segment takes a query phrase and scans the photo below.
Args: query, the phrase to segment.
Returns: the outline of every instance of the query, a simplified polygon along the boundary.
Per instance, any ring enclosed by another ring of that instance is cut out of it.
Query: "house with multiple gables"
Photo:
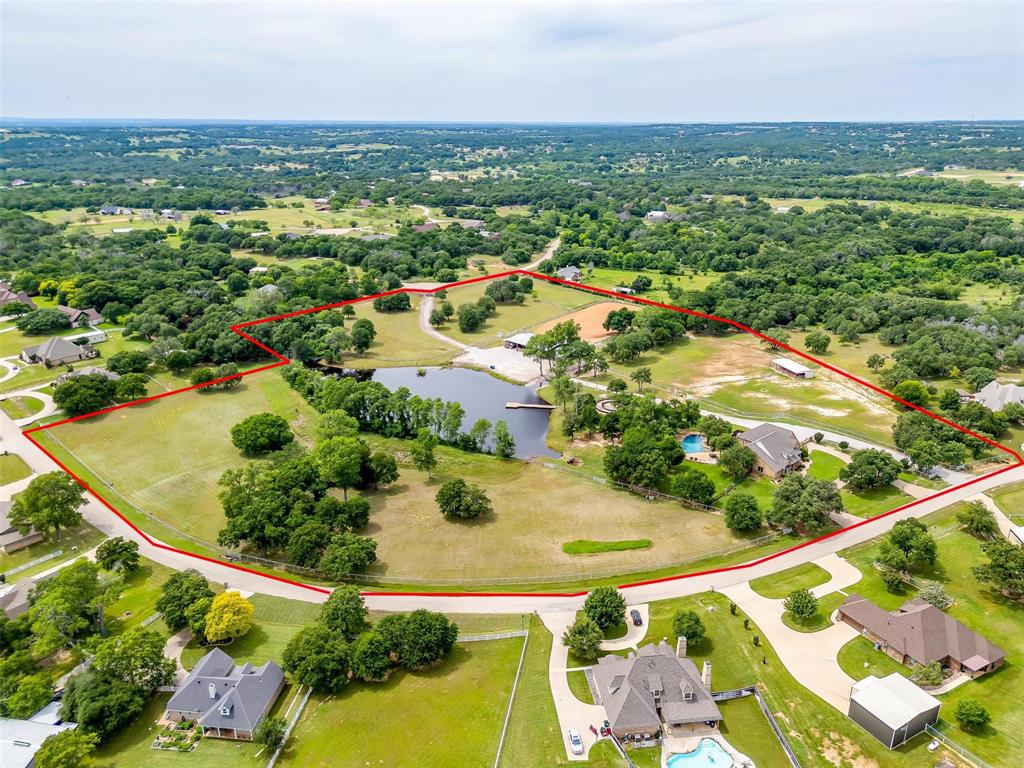
[[[30,309],[35,309],[36,305],[26,292],[22,291],[14,291],[8,283],[4,282],[0,282],[0,309],[8,306],[12,304],[21,304],[26,306]]]
[[[95,309],[91,308],[85,309],[80,309],[69,307],[63,305],[59,305],[55,308],[66,316],[73,326],[94,325],[102,323],[104,319],[100,313]]]
[[[793,471],[799,469],[802,463],[801,442],[791,430],[770,423],[766,423],[737,434],[736,439],[755,454],[753,473],[766,476],[776,480]]]
[[[77,362],[98,357],[98,352],[89,344],[78,345],[60,337],[53,337],[39,345],[24,348],[20,354],[21,360],[29,364],[40,364],[49,367]]]

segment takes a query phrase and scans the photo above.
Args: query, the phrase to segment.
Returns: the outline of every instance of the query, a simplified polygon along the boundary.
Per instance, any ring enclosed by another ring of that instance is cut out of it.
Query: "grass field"
[[[570,671],[566,673],[569,686],[574,695],[578,699],[588,704],[594,703],[588,682],[584,671]]]
[[[361,369],[383,367],[439,365],[449,361],[458,354],[461,350],[422,332],[419,326],[419,311],[423,296],[411,295],[412,309],[402,312],[379,312],[373,309],[372,302],[363,302],[353,305],[357,318],[367,318],[373,323],[377,334],[368,352],[363,356],[348,355],[343,362],[343,366]]]
[[[1001,487],[991,492],[992,497],[1000,509],[1012,520],[1019,523],[1024,521],[1024,484],[1015,484]]]
[[[899,663],[883,652],[874,649],[874,645],[871,641],[863,637],[856,637],[841,648],[838,655],[838,662],[843,671],[857,681],[868,675],[883,677],[893,673],[897,673],[907,677],[913,673],[910,668]]]
[[[800,632],[816,632],[827,628],[832,625],[831,615],[843,602],[846,596],[839,592],[834,592],[820,598],[818,602],[818,611],[812,616],[806,619],[796,617],[789,611],[784,611],[782,615],[783,622],[787,627]]]
[[[830,579],[830,575],[828,571],[812,563],[806,563],[768,576],[760,577],[749,582],[750,588],[764,597],[772,599],[783,599],[794,590],[803,589],[809,589],[824,583]]]
[[[857,200],[848,200],[813,198],[763,198],[764,202],[774,207],[785,207],[802,206],[807,213],[817,211],[829,205],[841,205],[853,202],[868,206],[887,207],[894,211],[920,214],[927,213],[937,216],[966,216],[970,217],[989,216],[998,216],[1010,218],[1017,222],[1024,221],[1024,211],[1014,209],[992,208],[949,203]]]
[[[809,454],[810,462],[807,473],[810,477],[830,481],[834,481],[838,479],[841,471],[845,466],[845,462],[835,455],[819,450],[811,450]]]
[[[4,485],[18,481],[27,477],[32,473],[30,468],[21,457],[15,454],[0,455],[0,485]]]
[[[316,695],[312,696],[278,764],[306,768],[337,766],[394,765],[451,766],[489,765],[493,762],[522,647],[522,639],[513,639],[459,644],[438,667],[419,672],[395,671],[386,682],[373,684],[353,682],[338,695]]]
[[[27,417],[42,410],[44,406],[43,402],[37,398],[28,396],[15,396],[0,401],[0,409],[11,418],[15,420]]]
[[[245,378],[236,389],[222,392],[190,392],[56,428],[38,435],[45,444],[55,444],[52,435],[109,483],[113,483],[112,503],[122,506],[118,494],[170,526],[213,542],[224,521],[217,498],[219,477],[226,469],[243,465],[247,460],[230,444],[229,428],[249,415],[268,410],[288,420],[301,439],[311,432],[317,414],[275,372]]]
[[[979,180],[988,184],[999,185],[1017,185],[1024,181],[1024,172],[1015,170],[996,170],[961,168],[933,172],[934,177],[960,180],[965,182],[973,180]]]
[[[494,313],[480,329],[471,333],[465,333],[459,330],[457,322],[453,319],[440,328],[441,333],[464,343],[482,347],[497,346],[503,337],[518,331],[530,330],[545,322],[561,316],[581,306],[599,300],[595,295],[562,286],[550,284],[542,280],[534,280],[534,296],[527,296],[522,305],[507,304],[499,305]],[[488,283],[484,282],[448,289],[448,299],[457,309],[460,304],[476,302],[485,292]]]
[[[562,550],[568,554],[577,555],[596,554],[608,552],[635,550],[648,548],[653,545],[650,539],[635,539],[633,540],[605,541],[585,540],[575,540],[562,545]]]
[[[890,485],[866,491],[859,491],[855,492],[847,488],[842,489],[840,493],[846,510],[851,513],[860,517],[869,518],[888,511],[911,501],[913,498]]]
[[[117,634],[137,626],[156,612],[156,605],[163,583],[173,574],[174,570],[149,560],[143,558],[139,568],[125,577],[121,597],[105,610],[108,628],[112,634]]]
[[[584,284],[609,290],[619,285],[629,286],[637,276],[646,276],[652,280],[652,286],[638,297],[670,304],[671,300],[664,284],[665,279],[680,289],[686,291],[702,290],[712,283],[719,279],[720,275],[712,272],[700,273],[689,271],[682,275],[665,275],[661,273],[644,270],[628,270],[597,267],[589,277],[584,271]]]
[[[946,612],[1006,650],[1006,663],[999,670],[967,683],[940,697],[943,707],[940,714],[945,721],[955,723],[952,715],[955,703],[963,699],[976,699],[984,704],[992,716],[991,725],[981,733],[969,734],[952,725],[948,733],[960,744],[995,765],[1024,765],[1024,709],[1019,706],[1018,692],[1024,684],[1024,650],[1019,642],[1024,633],[1024,606],[1003,597],[977,582],[971,573],[971,567],[986,561],[981,549],[981,542],[956,528],[952,528],[959,504],[923,518],[938,540],[938,559],[936,567],[914,574],[919,578],[940,581],[956,602]],[[876,539],[839,553],[866,574],[859,584],[847,590],[861,595],[892,611],[915,594],[910,588],[897,594],[889,593],[871,565],[879,545]],[[845,650],[840,659],[845,668],[854,668],[865,661],[891,671],[884,655],[870,648],[854,647]]]

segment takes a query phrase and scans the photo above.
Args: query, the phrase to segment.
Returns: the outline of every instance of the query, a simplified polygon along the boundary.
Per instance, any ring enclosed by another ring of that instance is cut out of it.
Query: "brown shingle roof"
[[[923,664],[950,658],[975,671],[1004,658],[1004,650],[935,607],[919,599],[906,602],[898,611],[888,612],[858,594],[850,594],[839,610],[841,616],[846,616],[883,640],[886,644],[907,656],[916,663]]]

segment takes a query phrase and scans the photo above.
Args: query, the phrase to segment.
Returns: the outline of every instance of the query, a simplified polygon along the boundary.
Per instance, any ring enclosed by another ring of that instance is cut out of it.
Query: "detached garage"
[[[851,693],[848,716],[892,750],[898,747],[937,721],[940,706],[940,702],[901,674],[894,673],[884,678],[869,676],[854,684]]]

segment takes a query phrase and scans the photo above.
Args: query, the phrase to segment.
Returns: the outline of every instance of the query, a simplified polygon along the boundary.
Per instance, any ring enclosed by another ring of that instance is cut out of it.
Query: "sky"
[[[505,2],[152,2],[65,2],[0,0],[0,118],[50,118],[502,122],[689,122],[847,120],[1024,119],[1024,2],[665,2],[661,3]]]

